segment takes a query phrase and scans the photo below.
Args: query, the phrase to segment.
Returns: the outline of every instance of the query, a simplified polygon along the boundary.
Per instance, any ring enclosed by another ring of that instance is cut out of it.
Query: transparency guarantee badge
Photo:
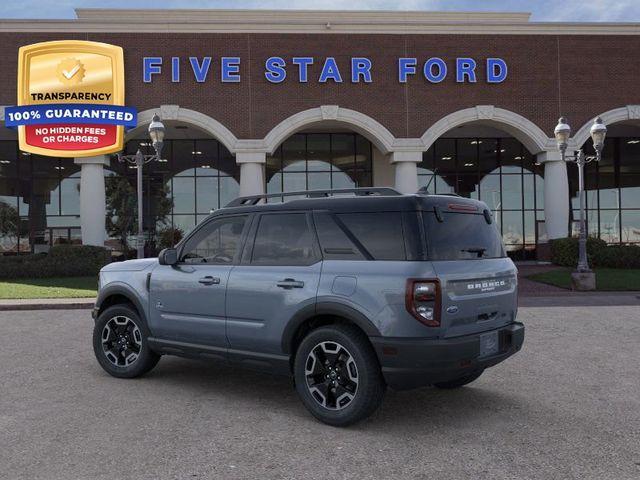
[[[19,49],[18,75],[18,106],[5,108],[5,123],[7,127],[18,127],[19,147],[23,151],[42,155],[64,157],[85,157],[122,151],[125,127],[134,128],[137,124],[137,111],[133,108],[124,106],[125,91],[123,51],[121,47],[103,43],[84,41],[53,41],[29,45]]]

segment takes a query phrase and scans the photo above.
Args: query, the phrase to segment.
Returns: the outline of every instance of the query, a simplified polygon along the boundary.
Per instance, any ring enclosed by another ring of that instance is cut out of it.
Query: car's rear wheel
[[[93,344],[95,356],[104,370],[114,377],[125,378],[132,378],[145,374],[153,368],[161,357],[151,350],[148,344],[148,330],[138,314],[132,307],[123,304],[111,306],[103,311],[96,321],[93,333]]]
[[[454,389],[459,388],[472,382],[479,378],[485,370],[481,370],[458,378],[450,381],[444,382],[435,383],[434,386],[441,389]]]
[[[306,408],[319,420],[332,426],[347,426],[370,416],[379,406],[384,395],[385,387],[376,355],[364,334],[355,327],[347,325],[330,325],[313,330],[303,340],[297,350],[294,365],[296,388]]]

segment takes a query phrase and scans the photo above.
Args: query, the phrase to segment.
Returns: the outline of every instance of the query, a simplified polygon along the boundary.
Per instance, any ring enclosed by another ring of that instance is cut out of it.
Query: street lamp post
[[[161,159],[161,154],[165,132],[165,128],[159,116],[155,113],[149,126],[148,131],[155,153],[151,155],[144,155],[139,148],[135,155],[123,155],[118,153],[117,157],[120,162],[126,162],[134,165],[137,170],[137,195],[138,217],[138,232],[136,240],[137,258],[144,258],[143,210],[143,188],[142,175],[143,165],[151,161]]]
[[[586,248],[587,238],[585,211],[584,166],[593,161],[598,162],[600,161],[607,129],[600,117],[596,117],[590,131],[596,156],[586,156],[582,149],[569,156],[566,152],[571,132],[571,129],[564,117],[561,117],[554,131],[557,144],[562,156],[562,161],[571,161],[577,164],[578,170],[579,196],[580,211],[579,228],[579,258],[576,272],[573,277],[575,282],[577,276],[587,277],[591,279],[589,283],[595,288],[595,278],[589,267]]]

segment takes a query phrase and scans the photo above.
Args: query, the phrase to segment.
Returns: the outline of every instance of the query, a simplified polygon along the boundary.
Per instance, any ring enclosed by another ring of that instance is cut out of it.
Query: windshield
[[[483,214],[463,213],[453,213],[445,212],[441,214],[442,222],[440,222],[432,212],[425,212],[423,215],[427,238],[427,246],[430,260],[460,260],[498,258],[505,256],[499,232],[494,223],[488,224]]]

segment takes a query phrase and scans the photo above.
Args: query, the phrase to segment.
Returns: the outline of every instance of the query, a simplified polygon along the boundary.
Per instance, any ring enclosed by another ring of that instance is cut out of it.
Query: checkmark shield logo
[[[57,72],[59,81],[65,85],[72,85],[79,84],[83,80],[85,73],[84,65],[79,60],[72,58],[65,58],[57,65]]]

